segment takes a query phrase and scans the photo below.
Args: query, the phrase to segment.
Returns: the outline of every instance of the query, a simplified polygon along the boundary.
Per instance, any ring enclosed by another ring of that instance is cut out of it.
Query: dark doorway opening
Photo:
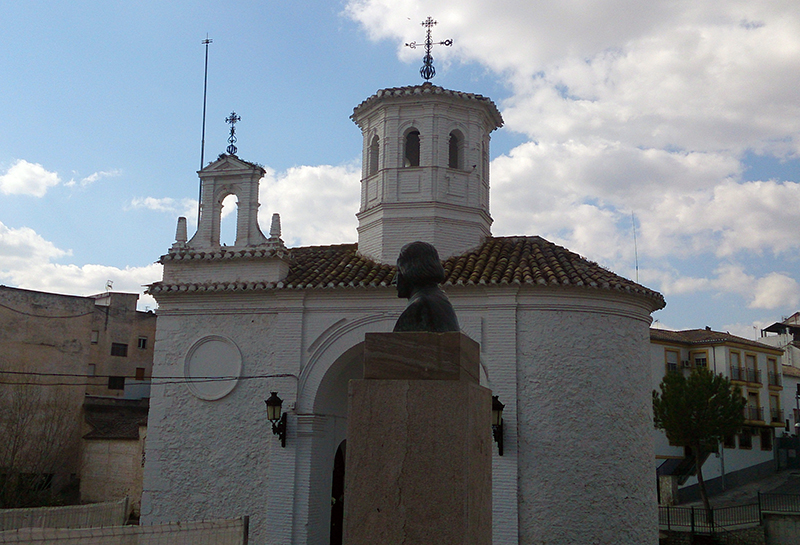
[[[345,469],[346,439],[338,447],[334,460],[331,499],[332,504],[331,511],[330,545],[342,545],[344,505]]]

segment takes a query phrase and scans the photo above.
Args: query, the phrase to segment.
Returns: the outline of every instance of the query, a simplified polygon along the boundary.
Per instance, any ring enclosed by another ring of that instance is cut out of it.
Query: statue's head
[[[437,285],[445,280],[445,272],[436,249],[433,245],[425,242],[418,241],[404,245],[397,259],[397,272],[395,280],[398,292],[398,297],[408,298],[415,289]]]

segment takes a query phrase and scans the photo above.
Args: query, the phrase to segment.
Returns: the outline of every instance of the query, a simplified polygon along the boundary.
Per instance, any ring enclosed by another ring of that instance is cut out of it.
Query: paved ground
[[[756,502],[758,493],[800,494],[800,470],[786,470],[733,489],[728,490],[722,494],[710,497],[711,506],[715,508]],[[702,501],[695,501],[681,506],[702,506]]]

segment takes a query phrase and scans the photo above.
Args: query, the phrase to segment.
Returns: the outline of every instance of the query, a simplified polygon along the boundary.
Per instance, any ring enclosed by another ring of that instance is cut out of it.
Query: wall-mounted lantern
[[[278,396],[276,392],[271,392],[271,396],[265,401],[267,412],[267,416],[272,425],[273,434],[278,436],[281,443],[281,446],[285,448],[286,440],[286,430],[287,426],[286,421],[287,418],[286,413],[282,413],[282,401]]]
[[[497,442],[499,455],[503,457],[503,421],[502,414],[505,405],[499,401],[499,396],[492,396],[492,432],[495,442]]]

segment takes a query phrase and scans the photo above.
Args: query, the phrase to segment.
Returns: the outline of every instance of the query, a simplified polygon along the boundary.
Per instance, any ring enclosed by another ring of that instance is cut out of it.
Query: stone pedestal
[[[348,545],[363,545],[377,543],[491,545],[491,440],[491,392],[479,385],[479,346],[461,333],[449,333],[409,333],[367,334],[365,340],[364,379],[350,381],[347,446],[344,541]]]

